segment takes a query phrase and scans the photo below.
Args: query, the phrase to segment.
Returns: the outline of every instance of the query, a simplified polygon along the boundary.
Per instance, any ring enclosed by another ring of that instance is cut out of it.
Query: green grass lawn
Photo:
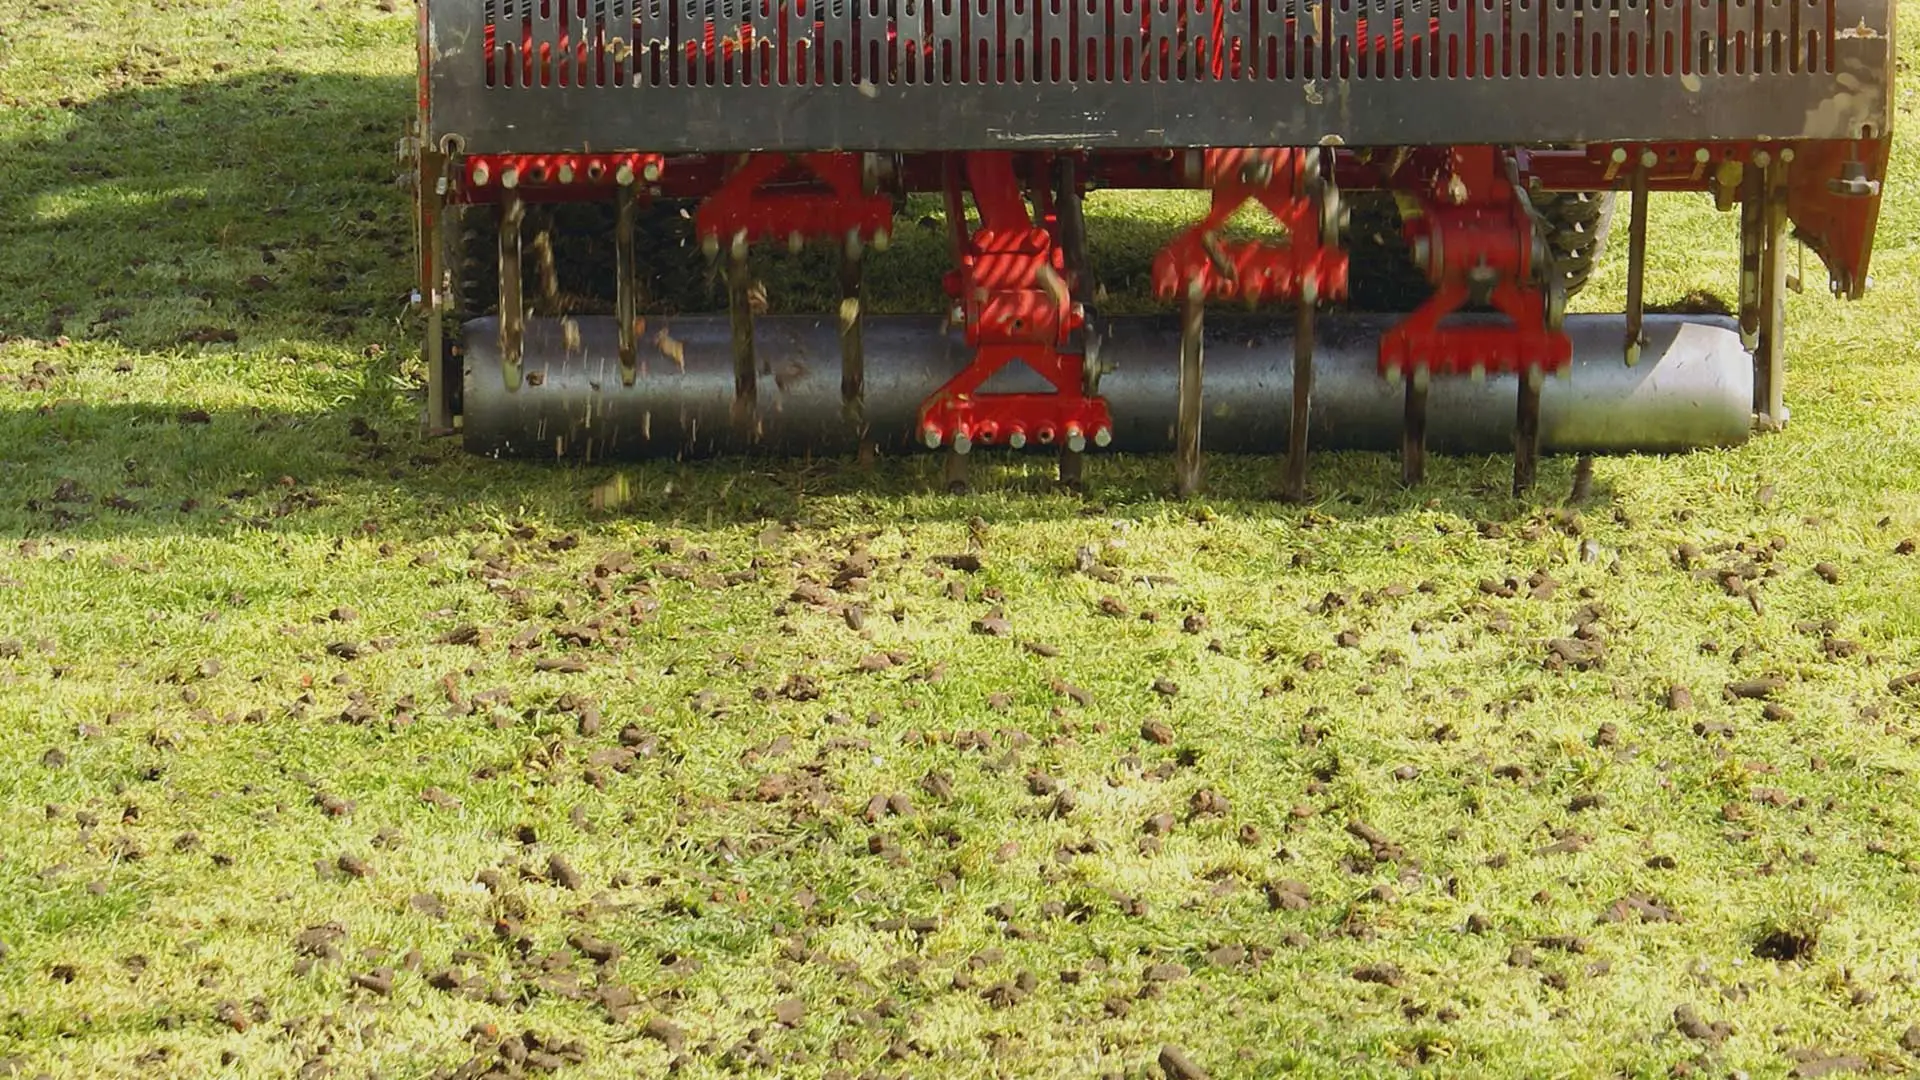
[[[1391,456],[1319,455],[1311,508],[1266,500],[1279,461],[1213,458],[1204,500],[1171,502],[1168,460],[1093,459],[1084,498],[1048,491],[1038,464],[976,466],[976,495],[938,494],[936,460],[626,466],[632,501],[615,514],[589,506],[612,468],[482,462],[418,435],[408,204],[393,146],[411,110],[414,9],[388,0],[0,0],[0,1076],[662,1076],[1154,1077],[1170,1044],[1211,1076],[1802,1076],[1920,1069],[1920,714],[1889,682],[1920,665],[1920,368],[1915,367],[1916,153],[1899,145],[1868,299],[1791,298],[1790,430],[1731,451],[1598,462],[1591,500],[1567,506],[1568,461],[1547,462],[1534,497],[1509,499],[1507,457],[1435,460],[1423,490],[1401,491]],[[1657,206],[1649,301],[1734,291],[1734,221],[1702,196]],[[1089,207],[1115,306],[1143,302],[1146,257],[1192,200],[1103,197]],[[936,266],[937,236],[891,250],[891,283]],[[1617,246],[1579,307],[1616,308],[1625,275]],[[1901,87],[1901,139],[1920,121]]]

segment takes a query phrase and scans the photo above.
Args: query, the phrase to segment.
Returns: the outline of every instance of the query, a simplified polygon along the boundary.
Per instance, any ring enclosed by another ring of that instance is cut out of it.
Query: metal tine
[[[858,232],[850,231],[842,248],[840,267],[841,299],[838,310],[838,324],[842,357],[841,390],[844,418],[857,428],[864,430],[864,379],[865,373],[861,291],[863,272],[863,251]]]
[[[1763,150],[1756,153],[1753,168],[1762,173],[1760,226],[1762,231],[1758,302],[1759,314],[1754,352],[1755,412],[1764,431],[1782,431],[1787,420],[1784,402],[1785,357],[1783,349],[1786,273],[1783,249],[1786,241],[1787,208],[1785,192],[1786,150],[1776,159]]]
[[[1407,487],[1413,487],[1423,483],[1426,458],[1425,434],[1426,430],[1428,393],[1431,379],[1430,367],[1422,363],[1415,366],[1406,386],[1402,446],[1402,484]]]
[[[1652,151],[1645,151],[1630,179],[1630,194],[1631,198],[1627,280],[1625,364],[1630,368],[1638,364],[1646,341],[1643,330],[1645,262],[1649,204],[1649,171],[1657,159]]]
[[[1630,215],[1627,259],[1628,263],[1625,312],[1626,324],[1624,359],[1627,367],[1635,367],[1640,360],[1647,341],[1644,332],[1644,289],[1646,248],[1650,202],[1649,172],[1659,159],[1653,151],[1643,151],[1629,179]],[[1580,455],[1576,460],[1568,501],[1577,505],[1586,501],[1590,495],[1593,461],[1592,455]]]
[[[522,366],[524,314],[521,275],[522,263],[521,230],[526,208],[517,191],[509,189],[503,193],[499,213],[498,242],[499,328],[502,376],[505,387],[510,391],[518,390],[523,378]]]
[[[1740,237],[1740,262],[1738,288],[1738,317],[1743,344],[1750,352],[1758,347],[1762,263],[1766,244],[1764,178],[1760,171],[1748,165],[1742,174],[1742,188],[1739,207]]]
[[[536,266],[539,274],[539,297],[549,315],[561,313],[559,282],[553,244],[555,221],[555,212],[551,204],[539,208],[535,220],[536,228],[532,238]]]
[[[1521,374],[1517,395],[1512,494],[1517,498],[1534,488],[1537,476],[1540,443],[1539,424],[1540,398],[1545,379],[1544,367],[1538,362],[1528,364]],[[1550,248],[1541,245],[1546,257],[1545,265],[1535,265],[1536,279],[1545,294],[1545,321],[1549,330],[1558,332],[1563,326],[1565,302],[1559,268]],[[1522,201],[1532,219],[1536,238],[1543,227],[1540,214],[1531,208],[1516,177],[1515,181]],[[1571,367],[1563,367],[1558,374],[1563,378],[1571,378]],[[1635,168],[1636,175],[1644,175],[1645,168]]]
[[[1591,498],[1593,472],[1595,457],[1591,454],[1581,454],[1576,457],[1568,498],[1569,505],[1578,506],[1586,503]]]
[[[1092,272],[1088,255],[1086,230],[1081,195],[1078,187],[1075,162],[1070,158],[1063,158],[1059,161],[1059,181],[1055,204],[1063,251],[1063,258],[1069,279],[1069,284],[1076,296],[1091,298]]]
[[[1086,228],[1074,161],[1069,156],[1059,160],[1057,192],[1054,203],[1069,286],[1075,296],[1090,301],[1093,293],[1093,272],[1088,253]],[[1084,454],[1063,442],[1058,451],[1058,480],[1062,487],[1076,491],[1084,487]],[[1083,384],[1083,394],[1092,395],[1097,391],[1097,374],[1090,364]],[[1091,341],[1094,332],[1089,324],[1081,332]]]
[[[1058,481],[1061,487],[1074,491],[1082,490],[1084,486],[1084,453],[1075,451],[1063,444],[1058,450]]]
[[[1539,406],[1544,377],[1542,369],[1537,363],[1528,366],[1521,380],[1517,397],[1514,470],[1512,492],[1517,498],[1533,488],[1536,479],[1539,445]]]
[[[1199,490],[1202,481],[1201,440],[1204,298],[1201,282],[1195,280],[1189,282],[1182,298],[1175,457],[1175,487],[1177,496],[1185,498]]]
[[[616,232],[616,315],[618,323],[619,361],[623,386],[632,387],[637,379],[636,326],[639,300],[635,261],[635,219],[637,214],[636,193],[633,183],[627,182],[619,186]]]
[[[1311,395],[1313,390],[1313,356],[1315,349],[1315,320],[1318,297],[1317,283],[1309,281],[1297,299],[1288,462],[1283,495],[1287,500],[1298,503],[1306,500]],[[1317,196],[1319,200],[1323,243],[1340,243],[1343,215],[1339,192],[1327,163],[1320,162]]]
[[[1292,402],[1288,456],[1284,495],[1288,501],[1305,502],[1306,494],[1309,414],[1313,380],[1313,361],[1316,305],[1312,298],[1302,295],[1297,304],[1294,343]]]
[[[429,148],[422,156],[422,180],[425,193],[421,243],[432,255],[433,276],[426,294],[427,428],[434,433],[453,432],[451,386],[455,379],[449,348],[446,319],[457,276],[464,273],[458,253],[463,251],[462,208],[449,203],[446,197],[454,182],[451,152],[433,153]]]
[[[744,436],[751,436],[757,405],[757,372],[747,256],[747,234],[743,230],[735,233],[729,246],[727,278],[734,360],[735,390],[732,417],[736,429]]]
[[[942,456],[942,484],[949,494],[964,495],[970,491],[970,456],[950,447]]]

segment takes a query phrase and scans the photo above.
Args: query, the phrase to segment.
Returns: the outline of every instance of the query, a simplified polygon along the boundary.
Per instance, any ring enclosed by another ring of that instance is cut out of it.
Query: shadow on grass
[[[293,347],[390,358],[361,365],[368,405],[391,398],[392,359],[414,332],[401,316],[415,266],[410,207],[394,148],[413,106],[409,79],[270,70],[192,85],[133,88],[68,105],[61,117],[0,148],[0,335],[111,343],[142,351],[258,352]]]
[[[1284,459],[1210,454],[1206,494],[1185,504],[1170,498],[1171,464],[1165,456],[1090,455],[1081,493],[1056,488],[1049,458],[979,454],[971,495],[946,494],[937,455],[922,452],[860,465],[850,459],[732,459],[601,464],[491,460],[467,453],[455,439],[423,439],[408,416],[250,409],[202,410],[158,403],[96,404],[68,399],[33,408],[0,408],[0,446],[7,447],[0,536],[50,542],[186,537],[225,538],[245,533],[421,542],[516,520],[562,530],[624,524],[713,530],[776,521],[835,529],[964,522],[977,514],[991,521],[1026,524],[1112,518],[1140,520],[1209,513],[1296,526],[1308,518],[1357,520],[1434,510],[1471,519],[1513,519],[1566,497],[1573,461],[1561,457],[1542,462],[1538,492],[1528,501],[1509,498],[1510,461],[1502,455],[1432,459],[1424,488],[1404,491],[1393,455],[1351,452],[1317,454],[1313,462],[1314,504],[1298,508],[1273,497]],[[1589,504],[1603,506],[1610,495],[1596,484]],[[605,499],[617,482],[624,501]]]

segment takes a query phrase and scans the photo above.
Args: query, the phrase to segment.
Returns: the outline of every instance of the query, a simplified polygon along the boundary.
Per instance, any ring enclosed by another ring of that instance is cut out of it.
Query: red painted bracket
[[[1088,439],[1102,447],[1111,441],[1112,421],[1105,400],[1082,394],[1084,357],[1055,351],[1043,345],[990,345],[981,347],[970,364],[931,395],[919,410],[920,437],[931,448],[950,442],[958,449],[977,444],[1006,444],[1017,450],[1032,441],[1046,446],[1062,442],[1072,449],[1083,449]],[[982,384],[1014,361],[1024,363],[1054,387],[1055,393],[976,393]]]
[[[948,443],[963,453],[976,444],[1003,443],[1017,449],[1030,442],[1061,443],[1078,452],[1090,441],[1104,447],[1111,439],[1111,420],[1105,401],[1085,394],[1084,356],[1067,349],[1074,333],[1084,324],[1084,307],[1073,299],[1057,237],[1048,228],[1036,226],[1024,200],[1010,152],[980,152],[964,155],[963,169],[980,217],[980,228],[969,236],[959,211],[958,174],[949,178],[949,206],[954,218],[958,268],[947,276],[947,287],[956,300],[966,342],[977,351],[967,366],[925,400],[919,411],[919,437],[931,448]],[[980,388],[995,374],[1015,362],[1033,370],[1054,388],[1052,393],[980,393]]]
[[[546,200],[569,195],[582,199],[603,199],[609,197],[609,189],[624,184],[654,184],[663,177],[667,160],[661,153],[599,153],[479,154],[464,158],[458,171],[458,191],[453,193],[456,201],[476,202],[491,199],[490,191],[513,190]]]
[[[1379,349],[1379,371],[1390,379],[1424,370],[1431,375],[1521,374],[1537,366],[1543,374],[1558,374],[1572,362],[1571,341],[1563,331],[1547,326],[1547,292],[1535,280],[1538,240],[1531,219],[1497,149],[1477,147],[1451,149],[1446,167],[1435,171],[1421,197],[1421,213],[1407,216],[1403,230],[1415,261],[1435,285],[1435,292],[1418,308],[1383,336]],[[1441,327],[1440,322],[1468,302],[1477,287],[1486,290],[1490,302],[1511,324]]]
[[[1543,374],[1556,374],[1571,364],[1572,348],[1568,335],[1547,328],[1539,291],[1504,282],[1494,287],[1489,301],[1512,321],[1512,326],[1461,326],[1442,328],[1439,322],[1467,301],[1470,290],[1463,284],[1442,285],[1427,302],[1382,337],[1379,362],[1381,373],[1391,378],[1424,368],[1434,375],[1484,375],[1489,372],[1516,374],[1538,364]]]
[[[696,232],[704,244],[732,243],[743,235],[747,243],[792,239],[844,241],[850,234],[881,248],[887,244],[895,212],[890,197],[864,191],[860,154],[818,153],[790,156],[782,154],[754,154],[699,205],[694,214]]]
[[[1317,150],[1279,148],[1262,150],[1214,149],[1204,153],[1204,182],[1213,194],[1208,216],[1173,239],[1157,256],[1151,270],[1152,287],[1159,298],[1170,301],[1196,285],[1204,297],[1219,300],[1243,300],[1251,306],[1265,300],[1338,300],[1347,294],[1348,257],[1338,246],[1325,243],[1322,202],[1310,195]],[[1226,241],[1218,232],[1249,201],[1257,202],[1286,230],[1282,241]]]

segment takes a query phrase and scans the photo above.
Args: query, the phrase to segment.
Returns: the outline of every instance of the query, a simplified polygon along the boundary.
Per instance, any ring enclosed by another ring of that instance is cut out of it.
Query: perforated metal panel
[[[432,0],[427,19],[433,134],[459,133],[469,151],[861,149],[885,150],[1309,144],[1390,145],[1447,142],[1526,143],[1650,139],[1855,137],[1887,128],[1892,24],[1889,0],[1044,0]]]

